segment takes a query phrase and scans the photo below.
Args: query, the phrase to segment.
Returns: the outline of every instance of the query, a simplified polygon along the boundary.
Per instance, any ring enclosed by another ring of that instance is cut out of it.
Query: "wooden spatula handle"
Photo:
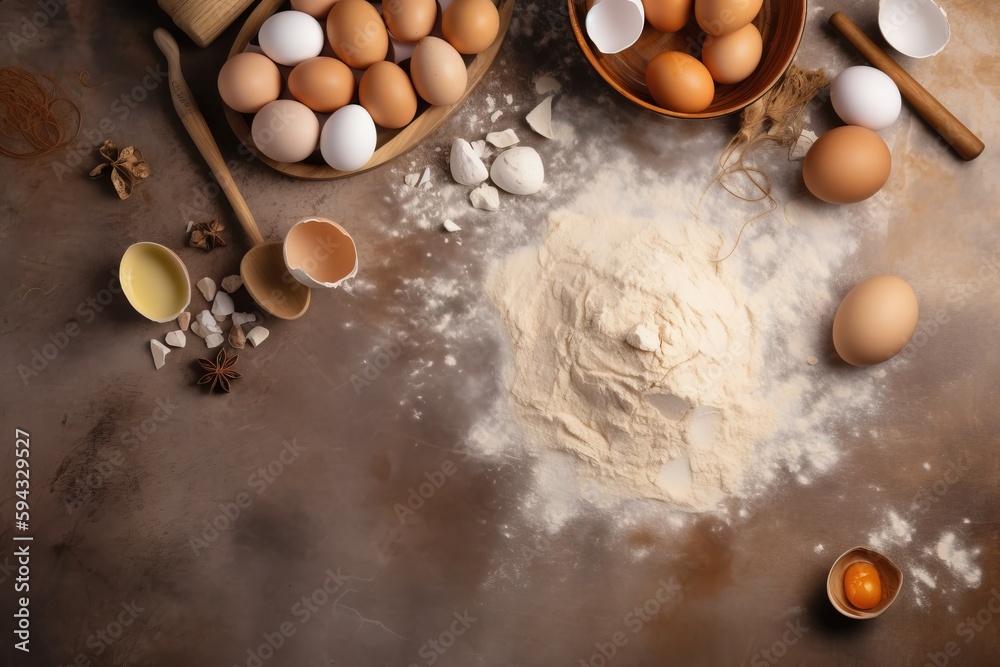
[[[830,19],[831,25],[868,60],[871,64],[885,73],[895,82],[902,95],[911,105],[954,149],[964,160],[973,160],[984,151],[984,143],[886,53],[862,32],[859,27],[841,12],[835,12]]]
[[[157,28],[154,32],[154,39],[168,60],[168,80],[174,105],[182,122],[225,194],[245,232],[254,246],[264,241],[246,203],[236,185],[206,122],[198,107],[181,71],[179,48],[173,36],[163,28]]]

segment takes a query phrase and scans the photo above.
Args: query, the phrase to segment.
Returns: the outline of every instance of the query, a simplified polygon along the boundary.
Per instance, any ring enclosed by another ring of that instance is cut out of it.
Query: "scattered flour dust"
[[[807,223],[781,229],[782,241],[796,252],[773,252],[771,234],[743,240],[746,249],[723,263],[715,260],[729,251],[715,227],[699,217],[697,203],[706,183],[705,175],[664,178],[625,159],[611,164],[605,155],[606,169],[575,202],[540,219],[545,231],[541,244],[520,250],[498,263],[487,278],[487,290],[500,313],[512,350],[506,379],[513,413],[529,448],[539,453],[539,466],[553,465],[552,451],[572,454],[579,464],[572,483],[586,500],[599,503],[588,480],[599,480],[609,506],[619,500],[650,498],[695,511],[715,508],[726,496],[745,496],[764,489],[783,468],[804,485],[838,461],[829,425],[844,416],[870,413],[877,379],[870,371],[832,378],[805,361],[824,344],[815,324],[834,306],[828,289],[833,267],[855,247],[841,221],[812,214]],[[499,453],[505,416],[503,407],[470,436],[483,453]],[[746,218],[745,204],[725,194],[700,209],[727,221]],[[626,335],[639,324],[658,333],[660,348],[648,353],[625,344]],[[801,203],[797,218],[806,219],[811,206]]]
[[[980,549],[964,549],[959,546],[955,533],[947,532],[942,535],[933,551],[934,555],[947,566],[951,573],[970,587],[978,587],[981,582],[982,573],[980,568],[973,562],[973,558],[980,553]]]

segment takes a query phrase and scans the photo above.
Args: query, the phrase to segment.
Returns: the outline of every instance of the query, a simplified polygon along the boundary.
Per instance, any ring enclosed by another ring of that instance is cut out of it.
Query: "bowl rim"
[[[803,8],[802,17],[798,23],[794,45],[782,62],[778,74],[768,81],[759,94],[737,107],[718,111],[689,113],[672,111],[648,102],[637,97],[611,80],[600,65],[585,34],[579,17],[576,12],[574,0],[566,0],[572,29],[578,45],[592,67],[606,83],[621,95],[636,105],[663,116],[688,120],[698,120],[725,117],[739,112],[763,97],[784,76],[794,59],[801,44],[808,15],[808,0],[801,0]]]

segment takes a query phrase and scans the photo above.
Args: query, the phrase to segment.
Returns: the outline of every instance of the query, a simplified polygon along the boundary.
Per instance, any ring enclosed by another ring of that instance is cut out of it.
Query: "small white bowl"
[[[902,586],[903,575],[900,569],[888,558],[875,550],[865,547],[855,547],[842,554],[834,563],[828,575],[827,587],[828,597],[836,610],[846,617],[862,620],[874,618],[883,613],[895,600]],[[858,609],[848,601],[844,586],[844,575],[849,566],[857,562],[867,562],[874,566],[878,573],[882,591],[882,598],[876,606],[867,610]]]
[[[342,226],[328,219],[317,217],[311,217],[294,224],[286,236],[283,245],[283,255],[286,266],[291,275],[299,282],[311,288],[336,288],[346,280],[356,276],[358,269],[358,258],[356,246],[352,238]]]
[[[890,45],[902,54],[916,58],[925,58],[935,55],[944,49],[950,38],[950,25],[945,11],[932,0],[881,0],[879,10],[879,27],[883,36]]]

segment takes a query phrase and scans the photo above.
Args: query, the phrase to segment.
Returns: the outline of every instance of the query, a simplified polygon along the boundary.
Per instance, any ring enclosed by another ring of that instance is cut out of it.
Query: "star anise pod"
[[[214,362],[209,359],[199,359],[199,363],[206,372],[199,380],[197,384],[210,384],[209,390],[211,394],[218,385],[226,393],[230,392],[230,380],[242,378],[241,374],[233,369],[238,359],[238,355],[229,355],[223,347],[219,352]]]
[[[190,246],[210,251],[216,247],[223,247],[227,245],[221,233],[226,228],[217,219],[209,222],[200,222],[193,225],[189,242]]]
[[[91,178],[99,177],[106,169],[111,169],[111,180],[120,199],[127,199],[131,194],[135,185],[150,175],[149,165],[144,159],[141,151],[133,146],[128,146],[119,151],[115,143],[107,139],[98,150],[105,161],[94,168],[90,173]]]

